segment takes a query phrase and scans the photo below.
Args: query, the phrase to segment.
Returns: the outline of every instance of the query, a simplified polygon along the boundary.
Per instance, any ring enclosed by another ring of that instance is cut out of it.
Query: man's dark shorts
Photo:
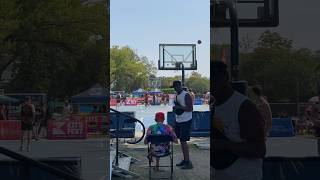
[[[191,128],[192,123],[192,119],[190,120],[185,122],[181,122],[181,123],[176,122],[175,127],[175,132],[177,136],[180,140],[181,141],[188,141],[190,140]]]
[[[26,131],[31,131],[33,129],[33,125],[32,122],[29,122],[21,121],[21,130]]]

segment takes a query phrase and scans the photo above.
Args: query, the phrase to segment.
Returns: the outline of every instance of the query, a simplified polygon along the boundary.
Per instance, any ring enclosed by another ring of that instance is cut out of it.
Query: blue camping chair
[[[170,144],[170,148],[168,152],[160,156],[153,154],[150,156],[158,158],[165,157],[170,157],[170,166],[158,166],[161,167],[169,167],[171,168],[170,175],[169,177],[152,177],[152,168],[157,167],[151,165],[151,158],[149,158],[149,179],[172,179],[173,173],[173,140],[171,136],[169,135],[150,135],[147,137],[148,147],[148,154],[150,154],[151,150],[151,145],[155,145],[163,143],[168,143]]]

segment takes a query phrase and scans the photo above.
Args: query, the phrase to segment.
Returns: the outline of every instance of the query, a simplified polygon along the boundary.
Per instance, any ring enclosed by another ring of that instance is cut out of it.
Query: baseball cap
[[[163,112],[157,112],[155,116],[155,121],[158,122],[163,122],[165,118],[165,116]]]
[[[181,81],[177,80],[175,82],[174,80],[172,86],[169,87],[172,88],[176,86],[181,86],[182,85]]]

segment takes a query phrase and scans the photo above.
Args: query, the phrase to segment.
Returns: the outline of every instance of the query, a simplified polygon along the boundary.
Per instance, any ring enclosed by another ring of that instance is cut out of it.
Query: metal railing
[[[145,127],[143,123],[139,120],[133,117],[122,112],[116,110],[112,108],[110,108],[110,111],[112,111],[116,113],[126,117],[130,119],[134,122],[138,122],[142,127],[142,136],[137,140],[133,142],[127,141],[128,144],[136,144],[142,141],[145,135]],[[117,127],[116,131],[117,129],[116,135],[118,134],[117,131],[118,132],[120,128],[119,125],[119,121],[117,121],[117,126],[115,127]]]
[[[63,178],[66,180],[82,180],[81,178],[74,176],[69,173],[63,171],[59,169],[54,167],[38,161],[15,152],[8,149],[0,146],[0,154],[2,154],[7,156],[11,158],[19,161],[24,163],[29,166],[32,166],[37,167],[41,169],[58,177]]]
[[[117,113],[119,115],[125,116],[126,117],[130,119],[134,122],[138,122],[142,127],[142,136],[137,140],[133,142],[127,141],[128,144],[136,144],[143,140],[143,139],[145,135],[145,127],[143,123],[139,120],[122,112],[118,111],[114,109],[110,108],[110,111]],[[116,166],[120,165],[119,164],[119,139],[120,125],[119,121],[116,121],[116,134],[115,132],[116,138]]]

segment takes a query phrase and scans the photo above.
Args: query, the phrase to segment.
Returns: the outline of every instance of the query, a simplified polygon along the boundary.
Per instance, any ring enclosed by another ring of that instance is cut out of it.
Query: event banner
[[[74,115],[58,120],[52,120],[48,121],[48,125],[47,138],[51,140],[68,139],[86,139],[87,137],[87,123],[86,118],[85,116],[77,115]]]
[[[125,103],[126,106],[137,106],[138,103],[136,98],[126,98]]]
[[[0,123],[0,140],[15,140],[20,139],[21,135],[21,121],[15,120],[1,120]]]
[[[90,133],[102,133],[107,131],[106,129],[108,124],[109,124],[107,120],[107,116],[106,114],[102,114],[98,113],[99,114],[91,114],[86,116],[87,122],[87,132]]]
[[[143,105],[144,103],[144,98],[136,98],[138,106],[139,105]]]

